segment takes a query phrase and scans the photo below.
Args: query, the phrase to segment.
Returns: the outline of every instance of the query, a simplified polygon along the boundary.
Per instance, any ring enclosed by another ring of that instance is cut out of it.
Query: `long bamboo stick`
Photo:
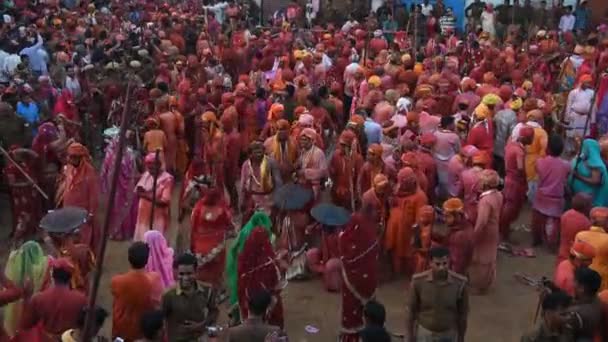
[[[94,336],[95,312],[96,300],[103,268],[104,257],[106,249],[109,232],[110,217],[112,212],[111,209],[114,203],[117,188],[117,184],[124,150],[124,146],[126,142],[126,133],[128,122],[129,104],[130,106],[131,81],[129,80],[127,86],[125,103],[122,115],[119,133],[118,149],[116,153],[113,170],[110,191],[108,199],[107,208],[103,227],[101,243],[98,247],[97,258],[97,262],[94,274],[94,279],[89,294],[85,324],[83,334],[83,342],[90,342]]]

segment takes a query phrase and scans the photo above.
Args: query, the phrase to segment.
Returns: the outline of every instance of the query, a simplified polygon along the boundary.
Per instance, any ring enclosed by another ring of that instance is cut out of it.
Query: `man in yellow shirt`
[[[538,159],[545,156],[548,140],[548,135],[542,126],[544,119],[544,115],[541,110],[535,109],[527,113],[527,121],[526,125],[532,126],[534,130],[534,137],[532,143],[526,147],[525,166],[526,176],[528,183],[528,199],[532,204],[537,187],[538,180],[535,166]]]

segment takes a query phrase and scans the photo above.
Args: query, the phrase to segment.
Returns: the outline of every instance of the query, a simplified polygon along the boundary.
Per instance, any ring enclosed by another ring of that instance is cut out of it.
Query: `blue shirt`
[[[30,101],[29,106],[22,102],[18,102],[16,109],[17,115],[24,119],[28,124],[34,128],[32,130],[35,135],[37,131],[33,126],[37,125],[39,121],[39,109],[36,103]]]
[[[367,138],[367,142],[368,144],[367,148],[372,144],[377,143],[375,144],[380,144],[382,139],[382,129],[381,125],[380,125],[369,118],[367,118],[364,124],[364,132]]]
[[[43,41],[42,37],[38,34],[37,43],[33,45],[25,48],[20,51],[20,55],[27,55],[29,58],[29,63],[32,71],[38,72],[43,75],[47,75],[47,64],[45,58],[46,54],[43,47]]]

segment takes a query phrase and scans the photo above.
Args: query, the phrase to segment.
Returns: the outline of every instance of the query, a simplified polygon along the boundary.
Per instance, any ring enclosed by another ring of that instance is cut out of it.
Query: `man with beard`
[[[441,246],[430,249],[430,270],[417,274],[413,276],[409,292],[406,337],[408,341],[421,341],[442,340],[464,342],[465,338],[469,306],[466,277],[449,270],[449,251]]]

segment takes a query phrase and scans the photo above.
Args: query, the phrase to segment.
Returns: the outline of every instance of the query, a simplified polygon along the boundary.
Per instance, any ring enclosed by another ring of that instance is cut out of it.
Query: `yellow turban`
[[[485,104],[481,103],[475,108],[474,113],[477,119],[483,120],[489,117],[491,113],[490,114],[490,110]]]
[[[501,100],[500,97],[495,94],[486,94],[482,99],[482,103],[488,106],[493,106],[497,104],[502,101]]]
[[[510,102],[510,108],[515,111],[519,110],[523,105],[523,102],[521,98],[517,98],[516,100]]]
[[[368,85],[371,85],[375,87],[379,87],[381,84],[382,83],[380,77],[373,75],[375,76],[371,76],[368,80]]]
[[[305,57],[306,53],[304,50],[295,50],[294,53],[294,58],[298,60],[303,59]]]
[[[523,82],[521,87],[525,90],[528,91],[532,89],[533,85],[533,83],[531,81],[527,80]]]

